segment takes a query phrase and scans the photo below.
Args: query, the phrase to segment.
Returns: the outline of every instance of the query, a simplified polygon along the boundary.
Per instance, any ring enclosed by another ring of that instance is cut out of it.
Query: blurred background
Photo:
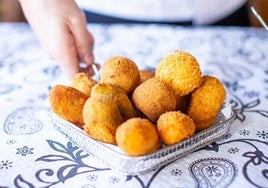
[[[250,9],[250,6],[254,6],[256,10],[261,16],[264,20],[267,25],[268,21],[268,0],[249,0],[248,2],[248,6]],[[255,17],[250,11],[248,8],[249,12],[249,17],[251,26],[260,27],[262,27],[260,23],[259,23]]]
[[[0,0],[0,21],[3,22],[12,22],[25,21],[25,18],[22,11],[19,2],[18,4],[18,0]]]
[[[18,4],[18,0],[0,0],[0,22],[25,22],[26,20],[24,16],[19,3]],[[248,0],[247,4],[248,10],[248,14],[250,25],[250,26],[257,27],[261,27],[261,26],[253,14],[251,13],[250,8],[252,6],[254,6],[257,12],[259,13],[266,23],[268,23],[268,0]]]

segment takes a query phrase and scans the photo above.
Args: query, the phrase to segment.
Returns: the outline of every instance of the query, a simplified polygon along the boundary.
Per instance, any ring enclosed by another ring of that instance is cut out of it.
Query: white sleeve
[[[120,18],[130,19],[144,21],[191,21],[193,16],[192,0],[107,0],[76,0],[80,8],[96,13],[109,16]]]
[[[246,0],[194,0],[194,23],[198,25],[209,24],[211,24],[221,20],[229,15],[230,15],[243,6],[246,2]]]
[[[103,15],[116,17],[121,18],[137,20],[144,21],[192,21],[196,24],[209,24],[218,21],[234,12],[244,4],[247,0],[75,0],[78,4],[80,8],[96,13]]]

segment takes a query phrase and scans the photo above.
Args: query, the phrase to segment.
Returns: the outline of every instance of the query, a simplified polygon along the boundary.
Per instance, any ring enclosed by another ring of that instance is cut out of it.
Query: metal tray
[[[86,135],[83,130],[82,130],[73,124],[61,118],[54,113],[50,111],[50,116],[53,124],[55,128],[69,138],[71,142],[72,142],[79,146],[80,148],[94,156],[100,161],[109,167],[121,173],[129,175],[133,175],[144,174],[178,159],[201,148],[206,146],[219,139],[224,137],[228,132],[235,117],[230,104],[225,103],[221,109],[217,117],[215,124],[209,128],[201,132],[197,133],[190,138],[171,146],[165,146],[153,153],[146,155],[136,157],[128,156],[121,150],[116,146],[98,141],[95,140]]]

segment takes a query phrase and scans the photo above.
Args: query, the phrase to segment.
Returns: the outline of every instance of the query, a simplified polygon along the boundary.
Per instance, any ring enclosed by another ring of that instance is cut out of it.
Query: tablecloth
[[[96,61],[101,64],[108,58],[118,55],[125,56],[133,60],[140,69],[148,69],[153,70],[164,56],[176,50],[185,50],[195,56],[199,63],[203,74],[215,76],[222,81],[227,90],[227,102],[231,104],[235,115],[235,119],[228,134],[223,138],[201,149],[160,168],[143,175],[124,175],[110,169],[77,146],[60,133],[54,129],[46,113],[49,109],[48,94],[51,88],[56,84],[69,84],[70,80],[65,77],[57,62],[49,59],[41,48],[34,34],[26,23],[0,23],[0,140],[1,145],[0,164],[0,187],[79,187],[83,188],[124,187],[146,188],[175,187],[185,188],[196,187],[268,187],[268,50],[268,34],[264,29],[231,27],[186,27],[163,25],[105,25],[91,24],[87,26],[95,38],[94,52]]]

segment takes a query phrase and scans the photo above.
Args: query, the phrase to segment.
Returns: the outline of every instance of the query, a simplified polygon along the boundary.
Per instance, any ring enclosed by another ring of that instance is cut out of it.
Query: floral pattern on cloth
[[[210,27],[192,28],[175,26],[143,25],[87,25],[95,38],[95,58],[100,64],[110,57],[116,55],[121,55],[131,58],[142,69],[154,70],[161,58],[175,50],[186,50],[195,56],[200,64],[203,74],[214,75],[221,79],[227,90],[228,95],[226,100],[231,104],[235,115],[235,120],[228,134],[223,138],[201,149],[171,163],[143,175],[130,176],[117,173],[104,165],[89,154],[85,152],[54,129],[46,113],[49,109],[49,104],[47,98],[50,88],[57,83],[69,84],[56,62],[48,59],[43,53],[37,40],[27,24],[18,23],[16,24],[0,24],[0,139],[1,146],[0,165],[0,187],[79,187],[84,188],[111,187],[138,187],[143,188],[156,187],[258,187],[262,188],[268,185],[268,63],[268,34],[262,29],[227,27]]]

